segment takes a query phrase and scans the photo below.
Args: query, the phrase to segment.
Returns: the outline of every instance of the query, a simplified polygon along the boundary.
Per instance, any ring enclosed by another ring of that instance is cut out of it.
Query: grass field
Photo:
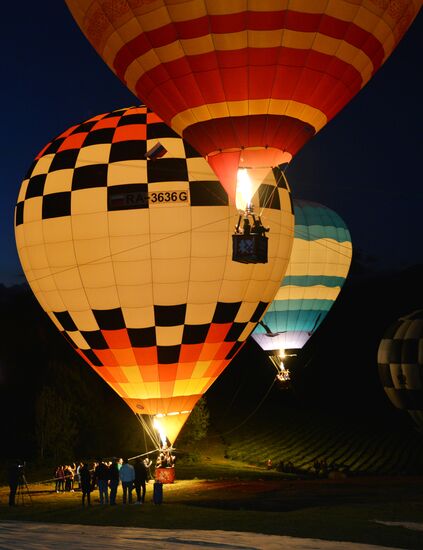
[[[92,507],[82,508],[79,492],[56,494],[50,485],[37,485],[28,480],[29,496],[25,490],[16,507],[7,506],[7,487],[0,488],[0,520],[14,520],[174,529],[205,529],[239,531],[350,541],[421,550],[422,546],[422,533],[399,526],[388,526],[375,522],[423,522],[423,477],[358,477],[341,480],[304,480],[255,467],[248,466],[235,461],[208,457],[196,466],[178,466],[176,483],[164,486],[164,500],[160,506],[152,503],[152,482],[148,483],[146,503],[142,506],[122,505],[120,492],[118,495],[118,506],[112,507],[99,504],[97,490],[92,495]]]
[[[26,472],[30,496],[25,490],[16,507],[7,506],[8,488],[0,487],[0,521],[9,520],[172,529],[189,529],[239,531],[374,544],[407,549],[419,550],[423,548],[423,532],[400,525],[387,525],[378,522],[414,523],[423,524],[423,437],[412,428],[406,429],[401,425],[381,425],[371,419],[358,422],[349,422],[342,418],[313,414],[307,411],[286,409],[270,423],[257,416],[239,426],[234,416],[225,424],[227,431],[219,430],[195,446],[195,452],[201,457],[199,462],[187,465],[177,460],[175,484],[164,485],[164,500],[160,506],[152,503],[153,482],[149,482],[146,502],[143,506],[123,505],[120,492],[117,506],[100,505],[97,492],[92,493],[92,507],[82,508],[79,492],[55,494],[52,483],[42,485],[36,482],[50,477],[52,468],[36,469],[29,463]],[[329,464],[333,462],[346,469],[343,479],[313,476],[313,459],[324,456]],[[291,474],[264,467],[268,458],[272,459],[275,467],[279,460],[294,462],[296,473]]]

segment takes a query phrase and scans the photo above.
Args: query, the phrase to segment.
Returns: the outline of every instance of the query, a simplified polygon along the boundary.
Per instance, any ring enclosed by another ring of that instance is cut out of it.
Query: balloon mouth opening
[[[159,436],[162,448],[170,447],[173,442],[170,438],[171,436],[167,432],[166,427],[167,421],[180,415],[189,416],[192,410],[188,410],[184,411],[177,411],[166,413],[159,413],[153,416],[153,426]]]
[[[272,168],[280,165],[289,163],[292,158],[292,154],[273,147],[249,147],[247,148],[231,148],[214,151],[208,154],[206,158],[228,195],[231,204],[235,204],[239,210],[244,210],[249,201]],[[247,179],[250,180],[249,191],[246,190],[247,184]],[[246,193],[250,198],[246,198]]]

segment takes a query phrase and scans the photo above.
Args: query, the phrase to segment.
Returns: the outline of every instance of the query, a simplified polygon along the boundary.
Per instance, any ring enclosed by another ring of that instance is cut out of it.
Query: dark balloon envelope
[[[423,430],[423,310],[417,310],[412,313],[401,318],[390,326],[386,331],[378,349],[378,363],[379,375],[385,391],[390,400],[395,407],[407,411],[419,427]]]

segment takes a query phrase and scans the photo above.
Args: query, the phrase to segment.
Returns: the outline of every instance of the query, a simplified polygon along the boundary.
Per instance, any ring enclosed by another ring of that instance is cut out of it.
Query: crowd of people
[[[80,489],[79,473],[82,463],[78,464],[78,466],[74,463],[71,465],[60,465],[56,468],[54,472],[55,484],[55,489],[57,493],[66,491],[73,492],[75,488],[75,483],[78,483],[77,488]]]
[[[133,464],[126,458],[98,459],[92,462],[81,461],[77,463],[61,464],[54,469],[53,473],[54,489],[56,493],[81,491],[82,506],[90,506],[92,493],[98,490],[98,503],[116,505],[116,498],[119,485],[122,485],[122,504],[143,504],[145,500],[147,482],[154,477],[150,470],[153,462],[147,455],[144,459],[140,456],[134,458]],[[8,474],[10,490],[9,504],[14,506],[16,493],[22,476],[22,466],[20,461],[15,461],[10,466]],[[155,464],[155,469],[174,468],[175,462],[172,446],[164,445],[159,451]],[[156,477],[156,481],[164,481]],[[135,497],[132,496],[135,490]]]
[[[292,461],[286,461],[280,460],[277,464],[275,468],[278,472],[304,474],[311,473],[318,477],[322,478],[329,477],[334,472],[349,474],[349,470],[347,466],[333,462],[329,462],[325,457],[321,458],[317,457],[313,460],[313,466],[308,470],[300,467],[296,467]],[[269,458],[266,463],[267,470],[270,470],[274,468],[272,459]]]
[[[74,463],[70,465],[59,465],[54,472],[55,489],[57,493],[80,490],[82,497],[82,506],[91,505],[91,492],[98,490],[100,504],[116,505],[117,488],[122,484],[122,504],[131,504],[133,500],[133,491],[135,490],[136,497],[135,504],[144,504],[147,481],[152,478],[150,470],[152,462],[148,457],[142,460],[139,456],[135,460],[134,465],[130,464],[129,459],[115,458],[108,460],[99,459],[90,464],[86,462]]]

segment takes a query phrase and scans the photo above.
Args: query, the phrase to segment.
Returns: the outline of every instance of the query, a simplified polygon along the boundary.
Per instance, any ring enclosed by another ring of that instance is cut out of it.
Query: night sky
[[[376,267],[403,267],[423,262],[423,249],[421,245],[423,193],[420,164],[423,153],[421,130],[423,123],[422,97],[423,17],[421,12],[410,29],[386,63],[369,83],[344,110],[304,147],[292,162],[287,173],[294,197],[321,202],[341,214],[350,229],[354,247],[367,257],[371,257]],[[21,182],[30,164],[41,148],[55,136],[74,124],[100,113],[140,103],[111,72],[81,33],[64,3],[58,0],[43,0],[43,2],[8,3],[2,7],[2,84],[0,91],[3,106],[1,143],[2,171],[0,226],[0,282],[7,286],[24,281],[15,246],[13,226],[13,210]]]

